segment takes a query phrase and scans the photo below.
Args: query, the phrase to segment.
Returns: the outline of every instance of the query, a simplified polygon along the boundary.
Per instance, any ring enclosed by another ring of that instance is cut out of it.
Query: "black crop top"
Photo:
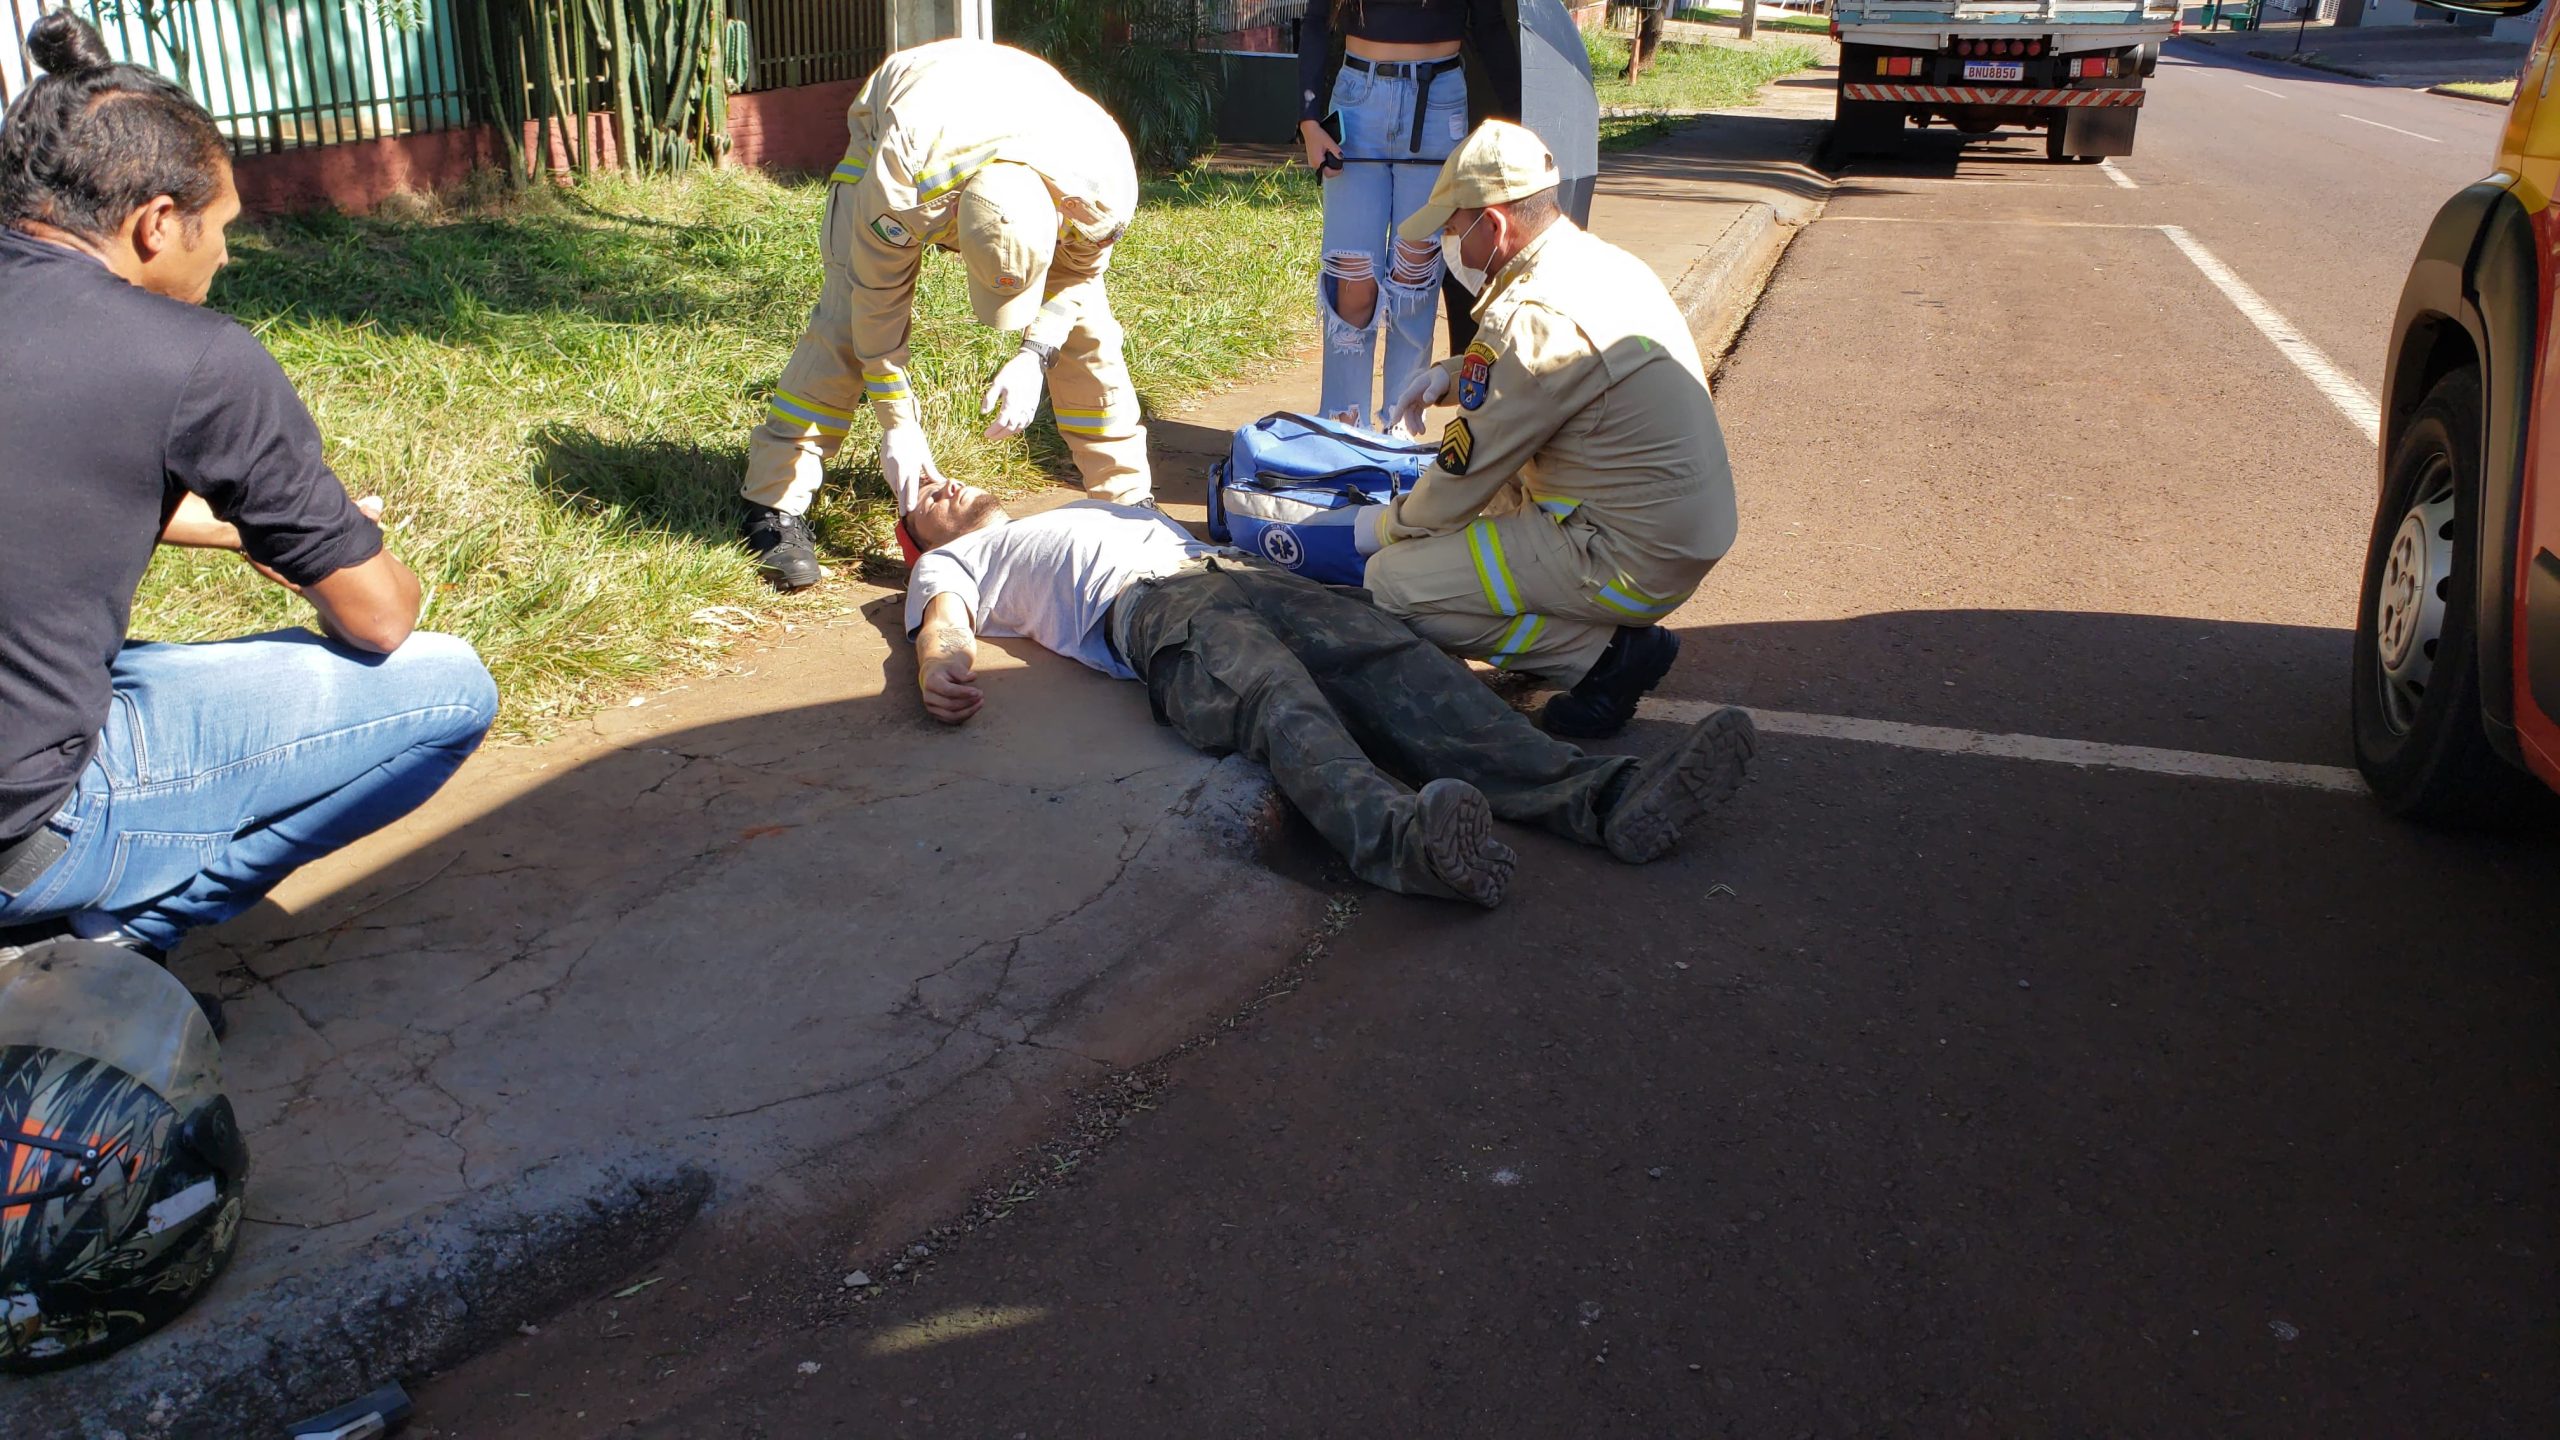
[[[1520,73],[1517,36],[1499,0],[1350,0],[1343,34],[1389,44],[1431,44],[1456,40],[1478,62],[1494,94],[1476,98],[1475,110],[1492,116],[1513,116],[1519,107]],[[1302,119],[1319,119],[1324,114],[1341,51],[1332,23],[1336,0],[1309,0],[1300,36],[1299,61]]]

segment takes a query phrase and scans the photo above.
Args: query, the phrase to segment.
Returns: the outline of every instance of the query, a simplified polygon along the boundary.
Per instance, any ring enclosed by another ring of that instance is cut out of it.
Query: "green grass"
[[[1664,43],[1633,86],[1620,79],[1626,68],[1628,41],[1612,33],[1584,32],[1601,110],[1600,143],[1603,150],[1627,149],[1647,143],[1667,133],[1672,119],[1691,112],[1750,104],[1766,82],[1819,63],[1816,49],[1800,42],[1764,42],[1749,46]]]
[[[1760,33],[1778,32],[1828,35],[1830,21],[1824,16],[1795,14],[1764,7],[1758,17],[1757,26]],[[1739,30],[1739,16],[1701,9],[1681,9],[1671,17],[1683,22],[1715,25]]]
[[[2483,100],[2491,100],[2500,103],[2511,103],[2514,97],[2516,82],[2512,79],[2493,81],[2461,81],[2449,82],[2433,87],[2439,90]]]
[[[827,614],[848,603],[837,586],[782,598],[764,586],[735,546],[735,493],[747,437],[817,295],[823,184],[716,171],[676,181],[593,180],[573,190],[473,199],[361,219],[327,215],[273,221],[233,235],[234,264],[216,283],[213,303],[255,328],[298,384],[352,493],[385,496],[393,546],[432,587],[424,624],[469,638],[490,662],[505,695],[502,731],[534,735],[659,671],[712,664],[733,636],[778,618]],[[1148,184],[1138,222],[1116,250],[1110,286],[1137,388],[1151,411],[1187,398],[1301,342],[1313,328],[1307,288],[1321,222],[1313,181],[1301,172],[1244,175],[1196,170]],[[957,260],[933,255],[924,265],[912,348],[925,419],[946,472],[1010,492],[1066,474],[1064,451],[1047,420],[1016,442],[986,443],[977,404],[1013,341],[971,323]],[[308,609],[229,556],[164,550],[142,587],[133,630],[152,639],[201,639],[307,623]],[[886,580],[894,571],[893,516],[875,466],[876,428],[858,422],[814,516],[824,549]]]

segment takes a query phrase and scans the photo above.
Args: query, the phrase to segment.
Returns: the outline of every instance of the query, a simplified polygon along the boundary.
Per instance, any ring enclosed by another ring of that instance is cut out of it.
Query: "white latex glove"
[[[1406,384],[1383,418],[1382,429],[1391,432],[1399,430],[1417,436],[1423,435],[1425,424],[1424,411],[1430,405],[1439,402],[1447,393],[1451,382],[1445,368],[1435,365],[1422,368]]]
[[[1374,555],[1390,541],[1384,532],[1389,507],[1383,504],[1356,507],[1353,511],[1354,542],[1356,553],[1363,557]]]
[[[985,433],[987,440],[1000,440],[1018,435],[1028,427],[1035,415],[1044,387],[1044,373],[1038,355],[1026,350],[1019,352],[998,371],[983,401],[981,414],[992,416]]]
[[[901,515],[913,509],[927,487],[943,480],[923,429],[919,424],[892,425],[883,432],[880,448],[880,467]]]

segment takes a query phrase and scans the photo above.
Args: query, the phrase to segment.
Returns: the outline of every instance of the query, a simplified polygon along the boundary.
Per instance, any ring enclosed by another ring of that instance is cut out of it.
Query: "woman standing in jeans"
[[[1308,162],[1323,174],[1324,222],[1319,298],[1325,333],[1320,413],[1366,427],[1378,411],[1379,380],[1376,339],[1382,310],[1387,334],[1383,395],[1391,402],[1411,375],[1427,364],[1442,277],[1438,247],[1395,240],[1393,227],[1425,200],[1447,155],[1471,128],[1467,60],[1496,95],[1516,95],[1520,86],[1517,32],[1501,0],[1310,0],[1300,42],[1301,132]]]

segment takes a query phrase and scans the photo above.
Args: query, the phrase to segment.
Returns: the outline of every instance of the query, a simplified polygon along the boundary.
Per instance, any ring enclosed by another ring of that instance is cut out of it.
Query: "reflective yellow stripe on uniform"
[[[1062,432],[1099,433],[1107,428],[1111,419],[1110,411],[1101,409],[1074,409],[1055,407],[1053,412],[1057,426]]]
[[[1632,584],[1622,571],[1613,582],[1594,592],[1592,598],[1598,605],[1634,619],[1654,620],[1676,608],[1680,601],[1679,597],[1667,598],[1653,596]]]
[[[863,372],[865,394],[868,400],[893,402],[908,399],[912,393],[904,373],[896,369],[874,370],[866,367]]]
[[[1487,658],[1496,668],[1506,668],[1534,645],[1546,623],[1546,617],[1534,612],[1521,614],[1503,633],[1497,642],[1494,650]]]
[[[959,188],[994,156],[997,146],[992,143],[964,152],[961,156],[945,166],[920,178],[916,186],[919,205],[931,202]]]
[[[1560,519],[1570,514],[1583,503],[1580,499],[1560,496],[1540,496],[1532,495],[1533,503],[1541,510],[1553,517]]]
[[[848,433],[852,418],[850,414],[777,389],[769,399],[769,416],[787,426],[795,426],[829,435],[841,437]]]
[[[848,154],[835,168],[829,177],[833,183],[848,184],[858,184],[865,176],[869,167],[869,156],[857,157]]]
[[[1469,548],[1485,598],[1496,614],[1508,617],[1522,614],[1517,597],[1517,586],[1504,555],[1498,532],[1491,521],[1477,520],[1467,529]]]

